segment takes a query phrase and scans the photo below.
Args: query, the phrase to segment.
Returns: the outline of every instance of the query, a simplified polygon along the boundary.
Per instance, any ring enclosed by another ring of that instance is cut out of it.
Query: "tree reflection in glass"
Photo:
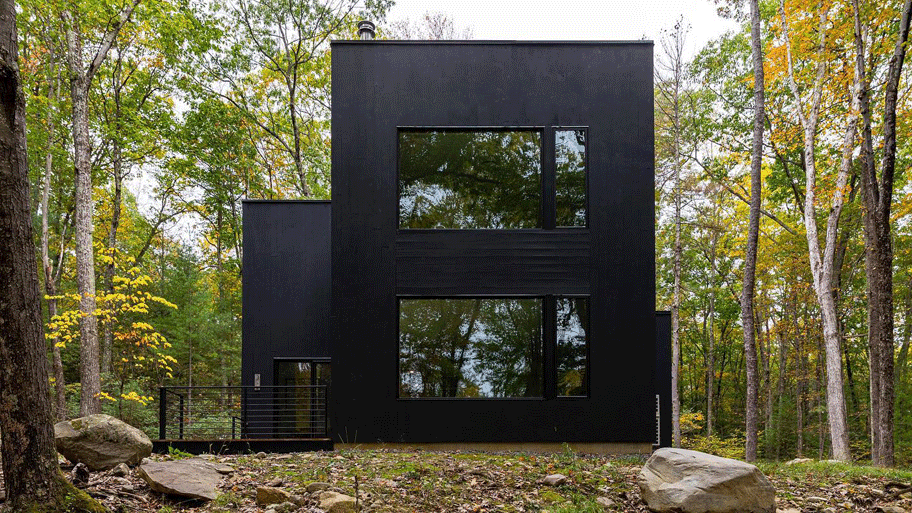
[[[589,304],[587,298],[557,298],[557,342],[556,351],[558,396],[588,396],[587,367],[588,360],[587,335],[589,312]]]
[[[555,130],[555,192],[556,226],[566,227],[581,226],[587,226],[586,143],[586,130]]]
[[[541,227],[541,155],[542,135],[540,131],[499,130],[491,131],[436,130],[432,131],[399,131],[399,227],[406,229],[513,229]]]
[[[543,394],[542,300],[538,298],[526,299],[404,299],[400,300],[399,327],[399,397],[406,398],[439,397],[474,398],[539,397]]]

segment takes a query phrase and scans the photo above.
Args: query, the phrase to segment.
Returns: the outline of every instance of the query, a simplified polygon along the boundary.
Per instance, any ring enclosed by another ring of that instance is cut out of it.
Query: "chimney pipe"
[[[375,37],[375,31],[376,27],[374,23],[367,20],[363,20],[358,23],[358,33],[361,40],[373,40]]]

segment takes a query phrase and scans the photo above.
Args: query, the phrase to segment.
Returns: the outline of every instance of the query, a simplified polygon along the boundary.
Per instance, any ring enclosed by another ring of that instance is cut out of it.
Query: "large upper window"
[[[399,398],[498,398],[543,396],[544,349],[542,327],[542,298],[505,299],[497,298],[473,298],[469,299],[400,299],[399,307]]]
[[[439,129],[435,130],[399,130],[399,227],[405,229],[521,229],[541,227],[542,169],[542,132],[538,130],[474,130]]]

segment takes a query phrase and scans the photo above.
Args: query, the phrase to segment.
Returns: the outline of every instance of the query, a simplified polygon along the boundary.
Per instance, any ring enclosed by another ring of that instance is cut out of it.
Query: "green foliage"
[[[168,448],[168,453],[171,458],[176,460],[192,458],[193,456],[192,454],[181,450],[169,445]]]

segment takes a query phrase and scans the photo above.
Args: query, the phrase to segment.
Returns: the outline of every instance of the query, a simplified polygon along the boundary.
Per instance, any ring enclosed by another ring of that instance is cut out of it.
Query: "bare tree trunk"
[[[785,378],[787,367],[787,353],[788,345],[784,337],[780,334],[779,343],[779,371],[776,390],[778,399],[777,404],[775,421],[776,431],[776,436],[775,457],[777,461],[780,460],[782,441],[783,428],[782,423],[783,400],[785,391]]]
[[[75,180],[76,186],[75,211],[76,277],[82,315],[80,323],[80,377],[81,387],[80,416],[100,413],[100,383],[96,309],[93,243],[93,207],[89,132],[88,125],[88,84],[82,70],[82,44],[73,31],[68,38],[71,67],[71,89],[73,116],[72,126],[75,156]]]
[[[680,363],[681,359],[680,336],[681,268],[683,251],[681,238],[682,220],[682,181],[681,177],[683,164],[681,133],[681,113],[680,98],[684,75],[684,43],[686,35],[686,29],[680,20],[675,26],[674,31],[670,36],[662,41],[665,52],[670,59],[666,69],[672,74],[668,80],[659,77],[658,83],[671,83],[661,89],[663,96],[671,105],[671,112],[667,113],[673,123],[674,155],[674,162],[673,166],[674,176],[673,182],[675,237],[673,259],[674,288],[671,309],[672,339],[671,389],[673,446],[681,447],[680,415],[681,411],[680,392]]]
[[[805,113],[799,88],[796,84],[784,4],[781,7],[783,30],[789,74],[789,86],[798,105],[798,113],[804,132],[804,158],[806,178],[805,191],[804,219],[810,264],[816,294],[821,311],[824,341],[826,353],[827,403],[828,415],[834,459],[851,462],[842,374],[842,361],[838,319],[833,292],[833,265],[837,241],[838,225],[844,201],[844,192],[847,183],[857,123],[857,100],[854,96],[848,117],[843,149],[843,158],[837,177],[826,226],[825,245],[821,252],[817,225],[816,188],[816,133],[826,69],[826,61],[823,55],[825,46],[828,9],[820,9],[818,30],[819,38],[815,82],[811,91],[810,108]],[[853,87],[857,90],[861,85],[857,76]]]
[[[115,134],[112,141],[112,156],[114,191],[112,202],[112,212],[108,236],[108,247],[112,258],[116,257],[117,237],[120,222],[122,197],[123,167],[121,136],[122,125],[121,104],[121,87],[120,78],[121,56],[119,51],[113,76],[113,91],[115,110]],[[110,374],[112,366],[113,333],[110,325],[106,324],[104,328],[104,335],[102,347],[101,372],[102,376]],[[115,265],[113,260],[106,265],[105,272],[105,289],[108,294],[114,293],[114,279]]]
[[[824,350],[822,340],[818,340],[817,375],[817,381],[816,385],[818,393],[817,398],[818,430],[818,460],[823,460],[825,453],[825,432],[826,432],[824,420],[824,387],[823,358]]]
[[[57,313],[56,287],[57,277],[52,266],[49,254],[49,226],[48,222],[50,189],[53,170],[53,153],[50,149],[53,145],[55,127],[52,107],[56,102],[59,92],[59,74],[57,74],[55,84],[49,87],[49,103],[47,121],[47,152],[45,158],[45,168],[42,184],[41,203],[41,254],[48,308],[48,318],[52,319]],[[56,409],[55,416],[56,420],[64,420],[67,416],[67,411],[65,389],[65,380],[60,349],[58,345],[59,339],[54,336],[50,341],[50,346],[53,364],[52,368],[55,387],[55,403]],[[52,65],[55,61],[53,50],[49,58]]]
[[[872,464],[880,466],[892,466],[894,462],[894,337],[892,269],[893,255],[890,220],[896,159],[896,113],[899,82],[904,62],[912,12],[912,0],[904,1],[894,52],[886,76],[883,122],[883,152],[879,181],[874,161],[870,105],[870,85],[865,73],[863,28],[861,22],[858,1],[853,0],[856,50],[856,75],[860,75],[862,84],[857,94],[863,121],[862,170],[865,211],[864,221],[865,243],[865,267],[867,280],[869,365],[871,408]]]
[[[707,388],[706,392],[707,408],[706,424],[707,428],[707,437],[713,436],[713,389],[715,374],[714,366],[715,340],[714,326],[715,318],[715,291],[713,290],[710,295],[709,300],[708,325],[708,336],[709,344],[707,360]],[[713,248],[713,258],[715,255],[715,248]]]
[[[796,451],[797,458],[803,457],[804,451],[803,439],[804,437],[804,405],[805,383],[805,359],[802,350],[801,338],[799,338],[797,345],[797,369],[796,392],[796,432],[797,436]]]
[[[759,380],[755,337],[754,314],[754,293],[759,223],[762,195],[761,169],[764,120],[765,115],[763,61],[758,0],[751,0],[751,38],[754,81],[754,116],[751,167],[751,195],[749,220],[742,285],[741,310],[746,366],[747,389],[746,394],[746,426],[745,457],[748,462],[756,461],[757,456],[758,416],[758,398]]]
[[[101,412],[100,396],[101,388],[99,360],[98,322],[95,314],[96,296],[93,245],[93,211],[89,125],[88,118],[88,98],[92,80],[105,58],[120,30],[127,21],[140,0],[134,0],[133,4],[123,11],[113,26],[103,37],[97,52],[87,68],[83,64],[83,44],[77,21],[71,12],[65,10],[67,51],[70,70],[74,156],[76,189],[75,208],[76,250],[76,275],[82,315],[80,326],[80,375],[81,387],[80,416]]]
[[[18,64],[18,46],[15,3],[11,0],[1,0],[0,5],[0,130],[0,256],[0,335],[0,431],[3,475],[7,505],[12,511],[63,510],[63,493],[70,491],[59,470],[53,434],[48,371],[40,306],[40,297],[31,219],[25,123],[25,103]],[[82,500],[93,501],[83,494],[76,494],[67,511],[85,511]]]

